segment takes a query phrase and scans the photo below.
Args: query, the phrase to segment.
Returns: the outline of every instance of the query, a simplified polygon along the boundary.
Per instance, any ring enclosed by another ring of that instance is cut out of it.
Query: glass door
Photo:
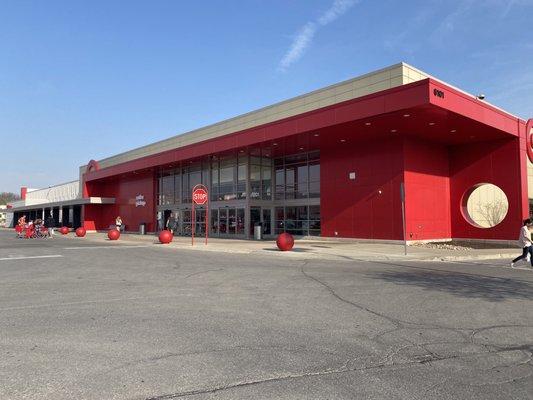
[[[181,214],[180,223],[181,221],[180,228],[180,234],[184,236],[190,236],[191,234],[191,210],[183,210],[182,209]]]
[[[263,231],[263,235],[270,235],[271,233],[271,209],[267,208],[263,208],[265,209],[262,209],[262,217]]]
[[[206,210],[204,209],[196,209],[195,207],[195,236],[205,236],[206,216]]]
[[[219,209],[219,233],[220,235],[224,235],[228,233],[228,209]]]
[[[237,208],[236,211],[236,234],[239,235],[244,235],[245,233],[245,209],[243,208]]]
[[[211,220],[210,224],[211,234],[217,236],[218,236],[219,232],[218,209],[214,209],[210,210],[210,220]]]
[[[254,232],[254,227],[256,223],[260,223],[261,221],[261,208],[259,207],[250,207],[250,226],[249,233],[253,238]]]
[[[231,208],[229,209],[228,210],[228,234],[233,235],[236,233],[237,222],[236,217],[236,210],[235,208]]]

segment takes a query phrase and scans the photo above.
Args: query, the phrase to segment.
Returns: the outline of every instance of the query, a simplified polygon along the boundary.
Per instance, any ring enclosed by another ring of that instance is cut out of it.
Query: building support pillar
[[[58,215],[59,225],[62,226],[63,224],[63,206],[59,206],[59,217]]]

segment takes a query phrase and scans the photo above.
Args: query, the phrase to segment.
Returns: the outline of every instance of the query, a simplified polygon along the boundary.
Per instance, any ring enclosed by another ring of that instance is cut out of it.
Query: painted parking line
[[[140,248],[153,247],[153,245],[107,245],[105,246],[89,246],[69,247],[62,248],[65,250],[75,250],[94,249],[114,249],[121,248],[119,249],[132,248]]]
[[[0,261],[9,261],[16,260],[33,259],[52,258],[57,258],[64,257],[61,255],[43,255],[39,256],[18,256],[12,257],[0,258]]]

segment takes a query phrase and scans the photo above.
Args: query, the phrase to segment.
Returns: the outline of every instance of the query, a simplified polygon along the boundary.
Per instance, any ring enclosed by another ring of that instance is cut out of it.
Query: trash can
[[[257,240],[262,240],[262,223],[260,222],[256,222],[254,225],[254,239]]]
[[[139,224],[139,234],[144,235],[146,234],[146,223],[143,222]]]

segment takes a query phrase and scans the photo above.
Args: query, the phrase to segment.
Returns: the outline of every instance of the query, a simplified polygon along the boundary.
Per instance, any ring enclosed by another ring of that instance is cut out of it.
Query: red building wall
[[[115,218],[120,214],[127,231],[138,231],[140,222],[147,223],[147,230],[151,231],[155,230],[155,214],[156,210],[155,197],[155,179],[152,172],[145,173],[133,174],[126,177],[119,177],[115,179],[95,182],[96,181],[87,182],[86,188],[88,196],[109,197],[115,198],[115,204],[109,205],[86,205],[84,212],[84,226],[88,229],[106,229],[115,222]],[[145,206],[136,206],[136,195],[144,195]]]
[[[398,137],[389,138],[365,142],[360,142],[354,139],[353,142],[321,149],[321,199],[322,235],[331,237],[335,236],[357,238],[399,240],[403,238],[400,194],[400,184],[403,179],[403,150],[402,139]],[[349,180],[349,172],[355,172],[356,180]]]
[[[522,198],[526,189],[521,187],[522,177],[522,170],[520,166],[520,143],[519,138],[508,139],[450,147],[451,217],[452,237],[459,238],[497,239],[511,240],[516,238],[521,224],[521,220],[527,216],[523,215]],[[477,228],[466,221],[461,212],[461,204],[465,192],[478,183],[491,183],[501,188],[506,194],[509,204],[509,208],[506,218],[498,225],[490,229]]]
[[[451,238],[450,207],[450,187],[448,147],[439,144],[426,142],[420,139],[411,139],[404,140],[405,189],[406,195],[406,232],[407,240],[422,240]]]

